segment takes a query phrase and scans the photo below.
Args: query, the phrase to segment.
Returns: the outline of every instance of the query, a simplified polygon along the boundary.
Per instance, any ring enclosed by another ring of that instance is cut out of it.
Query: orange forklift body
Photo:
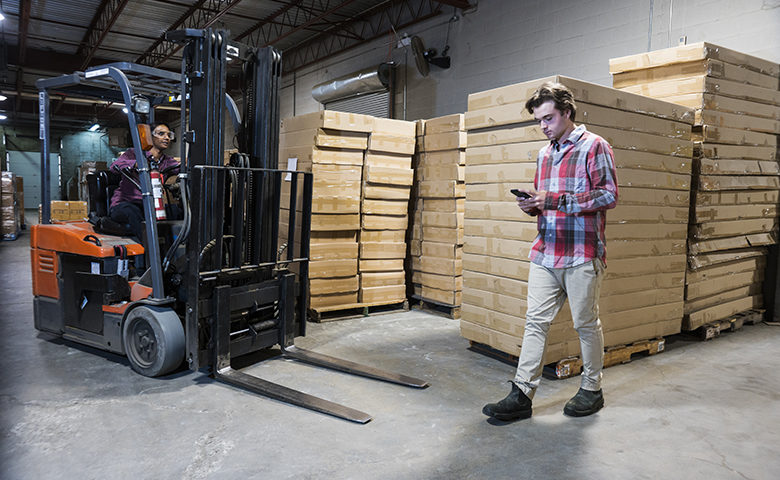
[[[122,319],[134,302],[150,296],[151,289],[135,282],[129,282],[119,274],[118,267],[121,261],[132,261],[144,253],[143,246],[128,238],[95,232],[92,224],[81,221],[31,225],[31,243],[32,277],[36,328],[53,333],[78,342],[121,354],[125,354],[121,339]]]

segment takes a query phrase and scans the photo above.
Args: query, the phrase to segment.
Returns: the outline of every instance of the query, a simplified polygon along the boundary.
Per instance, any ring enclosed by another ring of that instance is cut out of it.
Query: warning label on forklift
[[[45,122],[47,115],[46,108],[46,104],[48,100],[46,92],[41,91],[39,94],[39,140],[44,140],[46,135],[45,126]]]

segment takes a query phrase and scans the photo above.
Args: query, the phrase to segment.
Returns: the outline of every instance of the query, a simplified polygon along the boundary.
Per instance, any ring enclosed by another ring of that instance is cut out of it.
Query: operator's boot
[[[484,406],[482,412],[486,415],[504,421],[508,421],[529,418],[532,414],[532,402],[515,383],[512,383],[512,390],[505,398],[496,403],[490,403]]]
[[[567,415],[577,417],[587,416],[597,412],[604,406],[604,401],[602,391],[601,389],[597,391],[591,391],[580,388],[576,395],[572,399],[568,401],[564,408],[564,413]]]

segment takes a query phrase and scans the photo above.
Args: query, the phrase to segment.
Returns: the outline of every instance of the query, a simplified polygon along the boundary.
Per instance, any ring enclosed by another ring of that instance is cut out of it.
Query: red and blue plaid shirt
[[[606,260],[605,237],[606,210],[614,208],[619,197],[612,148],[603,138],[587,131],[584,125],[579,125],[561,145],[554,141],[539,151],[534,185],[536,190],[547,192],[544,208],[531,213],[538,216],[538,234],[532,246],[529,257],[532,262],[548,268],[566,268],[576,266],[596,258]]]

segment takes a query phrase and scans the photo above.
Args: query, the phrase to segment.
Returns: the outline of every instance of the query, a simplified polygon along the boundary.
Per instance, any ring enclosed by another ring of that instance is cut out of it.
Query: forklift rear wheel
[[[126,353],[132,367],[136,372],[149,377],[154,377],[164,375],[176,369],[183,361],[185,349],[185,335],[180,319],[174,311],[165,308],[150,306],[140,306],[130,311],[123,327],[123,340]]]

